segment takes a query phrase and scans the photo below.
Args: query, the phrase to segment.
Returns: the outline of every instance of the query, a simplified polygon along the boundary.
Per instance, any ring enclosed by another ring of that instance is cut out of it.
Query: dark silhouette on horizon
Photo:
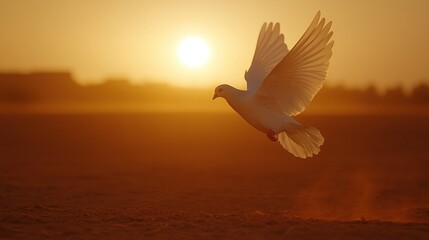
[[[89,104],[93,103],[102,104],[152,103],[179,104],[183,104],[201,103],[203,101],[211,102],[212,89],[198,89],[173,87],[166,84],[131,84],[127,79],[108,79],[102,83],[84,86],[77,83],[70,72],[36,72],[34,73],[0,73],[0,103],[4,105],[13,104],[23,104],[27,105],[36,104]],[[373,86],[363,89],[350,89],[340,86],[334,87],[327,85],[316,95],[313,107],[323,106],[352,105],[376,106],[417,105],[415,106],[429,105],[429,85],[422,83],[414,87],[410,95],[407,95],[401,87],[397,87],[386,90],[384,94],[379,94]]]

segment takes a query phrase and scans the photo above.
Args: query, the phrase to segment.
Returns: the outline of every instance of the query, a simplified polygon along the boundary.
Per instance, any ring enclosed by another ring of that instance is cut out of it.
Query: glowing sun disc
[[[181,63],[188,67],[195,68],[203,65],[207,63],[210,55],[210,50],[208,45],[203,39],[196,37],[190,37],[185,39],[180,43],[177,54]]]

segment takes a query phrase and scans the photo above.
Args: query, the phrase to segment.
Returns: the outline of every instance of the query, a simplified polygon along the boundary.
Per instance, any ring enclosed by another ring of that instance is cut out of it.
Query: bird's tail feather
[[[304,158],[308,157],[312,157],[320,152],[320,146],[324,144],[324,139],[319,130],[313,127],[304,126],[300,125],[295,125],[293,131],[283,132],[279,133],[278,135],[280,143],[282,146],[296,157]]]

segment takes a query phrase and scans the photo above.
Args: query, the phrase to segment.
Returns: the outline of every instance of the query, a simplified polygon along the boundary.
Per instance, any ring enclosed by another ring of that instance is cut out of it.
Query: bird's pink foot
[[[267,137],[272,141],[277,142],[278,140],[278,135],[274,132],[271,130],[268,134],[267,132]]]

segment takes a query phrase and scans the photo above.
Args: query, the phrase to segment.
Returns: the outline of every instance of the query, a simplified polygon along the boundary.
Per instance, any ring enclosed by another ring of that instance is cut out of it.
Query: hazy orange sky
[[[225,82],[241,87],[245,86],[243,78],[245,69],[249,67],[256,43],[258,33],[263,21],[279,21],[287,43],[290,49],[306,29],[318,9],[329,20],[333,21],[335,47],[328,75],[328,84],[344,84],[350,86],[363,86],[373,81],[379,87],[401,85],[408,87],[425,78],[429,80],[429,0],[372,0],[351,1],[329,0],[276,1],[222,0],[211,1],[191,0],[180,1],[102,0],[0,0],[0,71],[71,70],[81,82],[88,83],[111,77],[125,77],[135,81],[166,81],[173,84],[189,86],[210,86]],[[204,67],[197,69],[186,69],[177,59],[176,53],[180,40],[188,36],[199,36],[207,41],[211,49],[211,58]]]

